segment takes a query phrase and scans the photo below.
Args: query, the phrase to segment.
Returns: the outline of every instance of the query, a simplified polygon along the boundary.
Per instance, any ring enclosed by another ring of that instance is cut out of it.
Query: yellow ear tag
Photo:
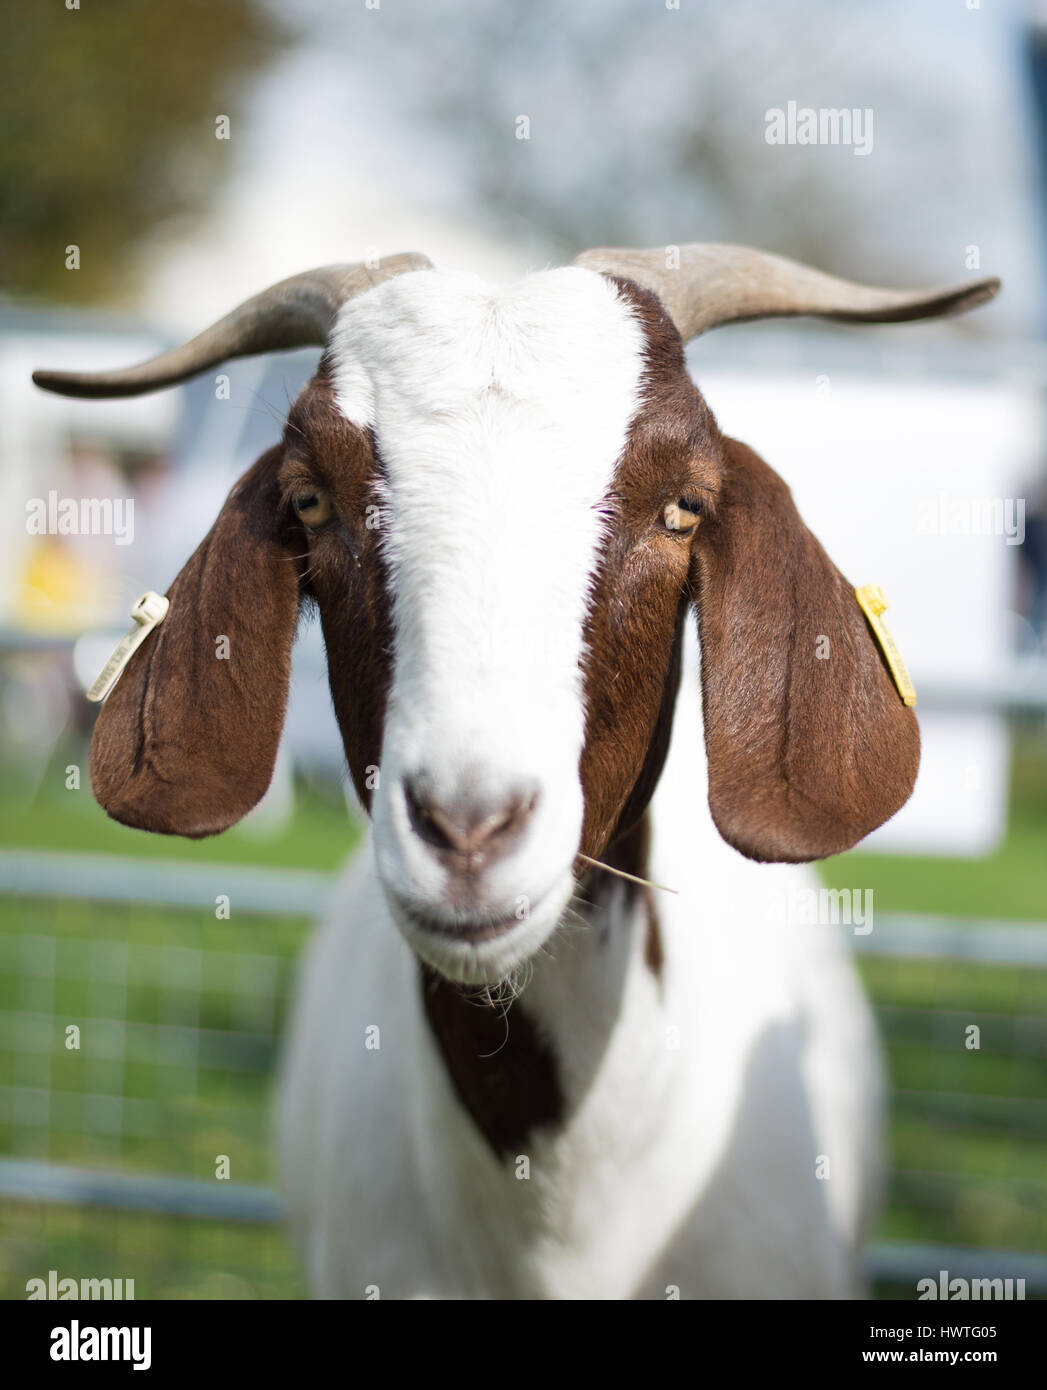
[[[855,595],[861,608],[885,657],[899,695],[906,706],[913,707],[916,703],[916,692],[898,647],[881,616],[888,606],[884,593],[878,585],[870,584],[855,589]]]
[[[132,607],[131,614],[136,626],[123,637],[98,677],[86,693],[87,701],[101,703],[109,694],[133,655],[153,629],[163,621],[169,609],[169,599],[150,590],[138,597]]]

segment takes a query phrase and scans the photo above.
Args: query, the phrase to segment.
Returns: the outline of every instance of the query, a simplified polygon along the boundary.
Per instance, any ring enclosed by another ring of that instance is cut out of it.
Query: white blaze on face
[[[582,633],[601,536],[601,510],[640,398],[644,335],[631,307],[605,278],[588,270],[569,268],[536,274],[507,289],[493,290],[470,278],[428,271],[399,276],[343,307],[331,344],[338,405],[354,424],[373,427],[385,481],[381,523],[396,630],[393,683],[386,721],[375,829],[380,868],[421,901],[440,897],[443,872],[407,834],[395,791],[401,779],[422,774],[437,801],[465,790],[497,800],[519,788],[536,787],[538,804],[519,848],[489,874],[492,900],[508,908],[520,893],[536,900],[569,872],[583,817],[578,767],[583,740]]]

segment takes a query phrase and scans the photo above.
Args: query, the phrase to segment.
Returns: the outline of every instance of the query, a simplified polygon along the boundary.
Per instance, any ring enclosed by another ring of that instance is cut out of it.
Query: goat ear
[[[200,837],[223,831],[243,817],[264,795],[271,778],[286,709],[292,644],[298,613],[298,573],[293,549],[280,539],[278,470],[282,451],[277,447],[261,457],[233,488],[212,529],[171,585],[168,615],[138,649],[98,715],[90,748],[94,795],[112,818],[131,826],[161,833]]]
[[[897,811],[910,796],[919,764],[919,731],[913,711],[903,704],[851,587],[801,520],[785,482],[745,446],[727,439],[724,484],[715,512],[696,537],[691,568],[692,592],[698,613],[710,811],[723,838],[755,860],[802,862],[848,849]]]

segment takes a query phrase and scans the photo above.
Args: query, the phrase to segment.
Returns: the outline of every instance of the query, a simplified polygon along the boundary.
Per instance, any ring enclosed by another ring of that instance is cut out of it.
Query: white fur
[[[374,429],[386,480],[382,530],[392,590],[397,652],[373,816],[377,861],[401,928],[420,954],[463,981],[497,981],[535,950],[554,928],[573,889],[571,866],[580,835],[583,808],[578,768],[584,732],[580,666],[582,631],[601,532],[601,507],[639,402],[645,337],[630,305],[605,278],[591,271],[567,268],[537,274],[498,292],[470,278],[432,271],[400,276],[344,307],[331,342],[337,400],[349,420]],[[433,913],[447,886],[446,872],[409,827],[403,783],[421,773],[439,804],[466,788],[497,807],[519,792],[539,796],[519,846],[485,877],[492,917],[519,917],[518,927],[477,947],[417,927],[398,902]]]
[[[869,1011],[852,972],[844,928],[782,926],[782,897],[815,881],[809,869],[754,865],[720,841],[706,810],[697,672],[691,659],[684,676],[671,753],[653,804],[653,876],[683,891],[657,900],[666,955],[662,986],[643,962],[642,924],[624,917],[561,925],[540,955],[523,999],[558,1054],[571,1115],[562,1132],[536,1132],[526,1145],[530,1178],[496,1158],[455,1096],[423,1014],[417,961],[397,933],[365,849],[349,871],[333,914],[312,944],[301,983],[282,1092],[282,1159],[295,1233],[313,1290],[322,1297],[362,1298],[375,1286],[383,1297],[664,1298],[674,1285],[683,1297],[851,1298],[862,1291],[854,1263],[878,1168],[879,1056]]]

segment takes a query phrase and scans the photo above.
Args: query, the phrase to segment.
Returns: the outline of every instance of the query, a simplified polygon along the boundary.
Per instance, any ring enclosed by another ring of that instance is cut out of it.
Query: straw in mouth
[[[588,864],[624,879],[638,884],[678,895],[678,890],[632,874],[604,863],[579,852],[575,857]]]

